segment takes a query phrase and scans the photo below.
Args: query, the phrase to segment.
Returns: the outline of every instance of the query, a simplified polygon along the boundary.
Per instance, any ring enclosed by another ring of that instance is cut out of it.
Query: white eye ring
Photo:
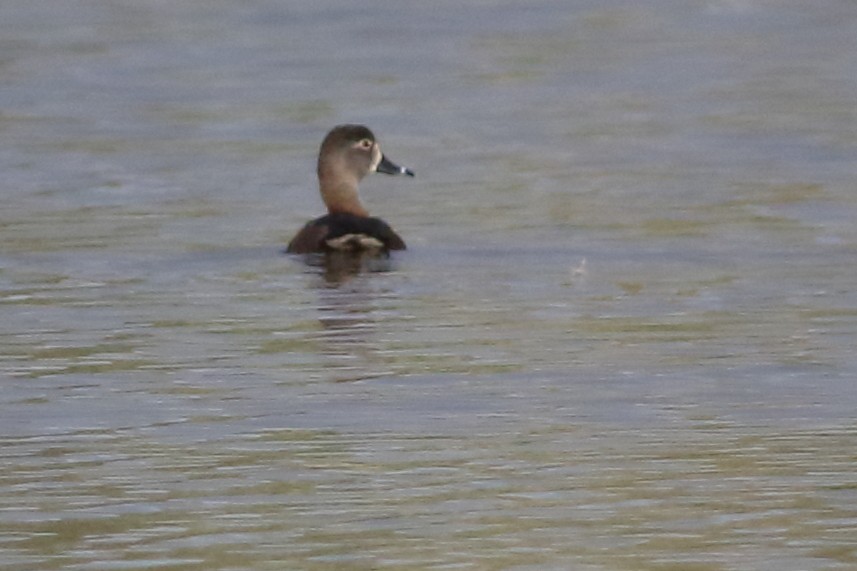
[[[372,146],[372,142],[368,139],[364,139],[359,142],[359,146],[364,149],[370,149]]]

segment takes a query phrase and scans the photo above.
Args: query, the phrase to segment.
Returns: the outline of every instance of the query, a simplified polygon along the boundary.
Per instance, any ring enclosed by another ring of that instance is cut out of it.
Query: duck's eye
[[[368,139],[363,139],[358,144],[360,148],[368,150],[372,147],[372,142]]]

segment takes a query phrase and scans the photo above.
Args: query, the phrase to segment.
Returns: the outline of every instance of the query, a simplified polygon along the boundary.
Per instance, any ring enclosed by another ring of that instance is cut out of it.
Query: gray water
[[[20,570],[193,569],[547,569],[689,571],[857,569],[857,223],[857,3],[766,0],[358,3],[265,1],[45,0],[2,3],[0,20],[0,568]],[[370,175],[362,187],[365,204],[404,235],[410,250],[350,268],[285,256],[282,247],[305,221],[323,213],[313,173],[317,146],[329,127],[345,121],[370,125],[390,158],[417,171],[416,179]]]

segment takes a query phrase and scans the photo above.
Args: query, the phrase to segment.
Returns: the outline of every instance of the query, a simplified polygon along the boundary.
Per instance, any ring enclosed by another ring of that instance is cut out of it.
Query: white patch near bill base
[[[336,238],[327,240],[326,243],[331,249],[338,250],[367,250],[383,248],[384,244],[380,240],[364,234],[347,234]]]
[[[383,158],[383,155],[380,149],[379,145],[375,144],[372,149],[371,153],[371,157],[370,172],[377,172],[377,168]]]

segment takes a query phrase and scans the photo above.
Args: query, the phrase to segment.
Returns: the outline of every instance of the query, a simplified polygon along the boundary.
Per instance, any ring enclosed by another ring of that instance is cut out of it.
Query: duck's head
[[[367,217],[367,212],[360,202],[358,194],[358,183],[368,172],[380,172],[388,174],[403,174],[414,177],[413,172],[390,161],[384,156],[371,130],[362,125],[345,124],[334,127],[323,140],[319,153],[318,164],[318,175],[322,197],[331,213],[344,212]]]

